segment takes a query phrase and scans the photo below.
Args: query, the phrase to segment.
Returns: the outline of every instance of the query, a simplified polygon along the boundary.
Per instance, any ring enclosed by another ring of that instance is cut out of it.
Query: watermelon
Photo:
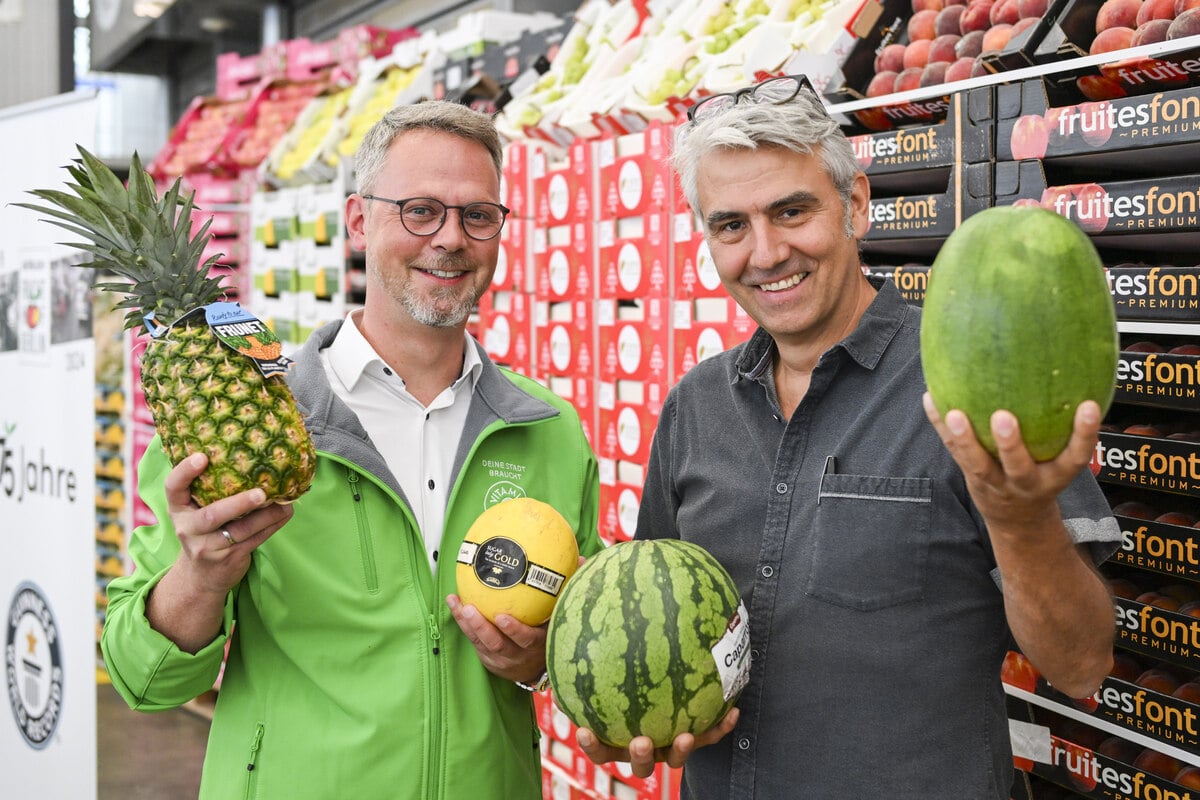
[[[749,677],[750,663],[748,617],[735,583],[713,556],[697,544],[669,539],[617,543],[586,561],[563,589],[549,621],[547,639],[547,671],[554,698],[561,711],[576,725],[589,728],[607,744],[624,747],[636,736],[648,735],[657,747],[669,745],[680,732],[698,734],[712,727],[730,710]]]
[[[966,413],[981,444],[994,455],[998,452],[989,425],[993,411],[1004,408],[1016,414],[1025,444],[1035,461],[1047,461],[1061,453],[1070,438],[1076,407],[1086,399],[1096,400],[1105,414],[1114,396],[1119,347],[1114,305],[1100,256],[1086,234],[1073,221],[1037,206],[992,207],[970,217],[948,237],[934,260],[926,293],[920,333],[921,356],[928,389],[940,414],[956,408]]]

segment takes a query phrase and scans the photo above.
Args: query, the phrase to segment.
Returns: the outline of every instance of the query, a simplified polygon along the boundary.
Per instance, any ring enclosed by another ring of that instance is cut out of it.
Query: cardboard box
[[[870,201],[870,227],[862,242],[864,252],[932,256],[946,238],[968,217],[992,205],[993,187],[992,165],[988,163],[974,164],[959,163],[950,168],[947,186],[943,191],[891,197],[872,197]]]
[[[864,99],[867,87],[875,73],[874,63],[877,52],[888,44],[906,41],[906,25],[913,12],[911,0],[866,0],[846,27],[848,35],[854,37],[852,44],[835,71],[824,84],[822,92],[832,104]],[[788,72],[795,72],[789,65]]]
[[[617,218],[644,214],[656,210],[681,211],[683,201],[668,161],[670,156],[674,127],[655,121],[642,131],[620,136],[606,135],[596,143],[596,158],[599,181],[600,217]]]
[[[1200,357],[1193,355],[1173,355],[1169,353],[1153,353],[1121,351],[1118,358],[1115,401],[1124,403],[1190,410],[1200,410]]]
[[[641,482],[614,481],[611,485],[601,484],[599,513],[600,533],[607,544],[631,540],[635,534],[642,493]]]
[[[536,374],[544,378],[549,376],[584,377],[591,378],[595,360],[595,314],[592,301],[579,299],[566,302],[535,301],[535,339],[537,346]]]
[[[1056,185],[1049,185],[1042,163],[1036,160],[997,162],[994,168],[995,205],[1035,204],[1056,212],[1077,223],[1098,245],[1124,250],[1194,250],[1196,233],[1200,231],[1200,175],[1178,175],[1170,177]]]
[[[906,302],[912,305],[921,306],[927,289],[931,267],[923,264],[889,265],[864,265],[864,273],[870,278],[880,278],[890,281],[895,285]]]
[[[1200,139],[1200,88],[1186,87],[1150,95],[1138,95],[1097,102],[1063,102],[1054,106],[1045,80],[1036,78],[1019,83],[997,86],[996,158],[1000,160],[1042,159],[1048,161],[1069,156],[1088,157],[1085,162],[1076,157],[1072,163],[1093,165],[1097,176],[1114,167],[1130,173],[1176,172],[1181,163],[1186,164]]]
[[[1115,644],[1124,649],[1192,670],[1200,669],[1200,618],[1172,611],[1121,597],[1115,597],[1117,635]],[[1195,752],[1200,752],[1195,729],[1196,707],[1171,698],[1175,702],[1181,704],[1181,710],[1173,711],[1164,706],[1158,714],[1160,719],[1183,718],[1188,725],[1185,744]],[[1109,677],[1105,682],[1117,680]]]
[[[727,297],[675,301],[673,308],[674,344],[670,376],[673,382],[703,360],[749,339],[756,328],[756,324],[735,301]]]
[[[690,209],[676,212],[671,229],[671,247],[674,266],[672,280],[672,298],[687,299],[707,297],[728,297],[727,293],[723,287],[700,223]]]
[[[669,213],[664,209],[657,209],[629,217],[601,219],[597,225],[597,239],[599,259],[598,296],[602,298],[636,299],[651,298],[667,298],[669,290],[670,274]]]
[[[1116,760],[1082,745],[1051,735],[1051,762],[1030,761],[1032,773],[1056,784],[1071,789],[1075,796],[1105,800],[1128,797],[1154,797],[1184,800],[1195,797],[1194,792],[1154,773]]]
[[[945,118],[925,124],[914,125],[849,136],[859,167],[867,174],[873,190],[894,188],[908,193],[923,188],[932,190],[945,187],[952,167],[957,164],[987,162],[993,159],[995,112],[993,87],[982,87],[948,95]],[[896,107],[880,105],[879,110],[885,115]]]
[[[596,178],[592,150],[592,142],[583,140],[573,141],[561,159],[556,157],[557,151],[538,149],[531,160],[533,213],[538,228],[576,222],[591,222],[596,218],[597,206],[595,191]]]
[[[658,421],[658,412],[661,408],[661,399],[656,410],[642,402],[619,401],[608,408],[602,400],[599,404],[599,454],[616,460],[642,466],[648,462],[651,445]],[[648,388],[652,389],[656,386],[652,384]],[[604,393],[603,384],[600,393]]]
[[[1200,445],[1190,442],[1101,431],[1090,467],[1100,482],[1125,485],[1182,495],[1200,496]]]
[[[599,378],[603,381],[632,380],[658,383],[665,388],[668,378],[668,301],[664,298],[650,298],[645,300],[602,300],[597,303],[597,323],[599,334]]]
[[[596,227],[592,221],[576,220],[565,224],[534,227],[532,240],[535,292],[537,299],[556,301],[594,298],[597,278],[595,272],[596,259],[595,255]]]
[[[1115,514],[1114,516],[1121,528],[1123,537],[1122,546],[1109,560],[1113,563],[1193,581],[1200,582],[1200,533],[1194,528]]]
[[[532,220],[510,215],[501,234],[496,267],[492,277],[491,288],[495,290],[526,291],[533,291],[535,287],[532,277],[534,271],[531,267],[532,253],[530,244],[533,228]]]
[[[1144,266],[1106,267],[1106,273],[1119,320],[1195,321],[1200,313],[1200,267]]]
[[[487,292],[481,299],[479,305],[479,320],[480,340],[489,356],[499,364],[507,366],[524,375],[534,375],[534,349],[533,298],[526,292]]]

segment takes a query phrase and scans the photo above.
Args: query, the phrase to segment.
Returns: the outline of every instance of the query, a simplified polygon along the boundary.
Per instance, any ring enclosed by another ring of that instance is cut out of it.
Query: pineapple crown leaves
[[[126,281],[99,283],[96,288],[126,295],[115,307],[131,309],[125,318],[125,329],[142,325],[144,315],[151,312],[164,324],[171,324],[193,308],[213,302],[226,294],[220,279],[208,276],[220,256],[215,254],[200,264],[201,256],[212,235],[207,233],[212,220],[207,220],[192,237],[191,230],[195,191],[182,194],[180,178],[158,198],[153,181],[135,152],[131,158],[128,185],[123,184],[108,166],[84,148],[78,147],[81,157],[65,167],[73,180],[65,184],[67,190],[39,189],[28,191],[45,203],[18,203],[14,204],[46,216],[43,220],[77,235],[84,241],[62,243],[89,253],[93,259],[82,266],[111,271]]]

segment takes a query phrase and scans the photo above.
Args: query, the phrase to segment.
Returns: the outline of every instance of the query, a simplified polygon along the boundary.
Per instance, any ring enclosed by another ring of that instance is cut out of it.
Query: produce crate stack
[[[345,286],[348,249],[345,224],[345,199],[344,180],[339,172],[331,181],[304,185],[297,188],[297,235],[295,251],[297,263],[297,340],[302,343],[318,328],[329,322],[341,319],[347,311]]]
[[[534,226],[532,236],[535,319],[534,323],[535,375],[557,393],[571,401],[577,409],[590,441],[597,448],[600,439],[595,378],[598,347],[596,326],[597,178],[594,143],[580,140],[564,151],[539,148],[536,152],[533,184]]]
[[[300,235],[298,214],[301,188],[284,188],[272,191],[258,191],[252,196],[250,217],[252,230],[251,254],[252,312],[269,326],[282,343],[285,355],[293,352],[301,343],[299,319],[299,298],[300,284],[299,261]]]
[[[533,376],[534,358],[534,289],[532,236],[534,228],[533,173],[542,156],[537,147],[524,143],[513,143],[506,147],[502,172],[502,203],[512,211],[501,233],[497,264],[490,289],[480,298],[478,312],[478,337],[493,360],[522,374]]]
[[[996,87],[996,204],[1039,204],[1077,222],[1094,241],[1105,263],[1117,313],[1121,345],[1114,403],[1104,422],[1092,464],[1125,536],[1123,548],[1101,568],[1116,598],[1116,667],[1093,698],[1074,702],[1048,685],[1020,653],[1010,652],[1003,675],[1009,694],[1026,702],[1034,722],[1050,728],[1053,760],[1017,762],[1034,775],[1088,797],[1107,797],[1117,782],[1141,781],[1143,796],[1184,797],[1200,786],[1200,657],[1196,650],[1196,618],[1200,613],[1200,560],[1195,553],[1200,514],[1200,399],[1200,265],[1195,248],[1200,220],[1200,161],[1195,157],[1200,117],[1200,81],[1187,77],[1186,64],[1197,64],[1194,47],[1158,57],[1124,59],[1119,65],[1081,68]]]

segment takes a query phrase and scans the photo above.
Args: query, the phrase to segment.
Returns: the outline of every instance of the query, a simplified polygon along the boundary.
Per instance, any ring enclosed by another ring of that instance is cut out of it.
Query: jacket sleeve
[[[158,522],[134,529],[129,542],[129,553],[134,565],[133,573],[110,581],[107,592],[109,602],[101,637],[101,651],[114,687],[132,709],[153,711],[176,707],[212,688],[221,668],[226,642],[233,625],[233,594],[226,598],[223,629],[216,639],[196,654],[187,653],[151,627],[146,616],[146,600],[153,588],[178,557],[180,547],[168,515],[163,481],[171,466],[155,436],[138,466],[138,492]]]

